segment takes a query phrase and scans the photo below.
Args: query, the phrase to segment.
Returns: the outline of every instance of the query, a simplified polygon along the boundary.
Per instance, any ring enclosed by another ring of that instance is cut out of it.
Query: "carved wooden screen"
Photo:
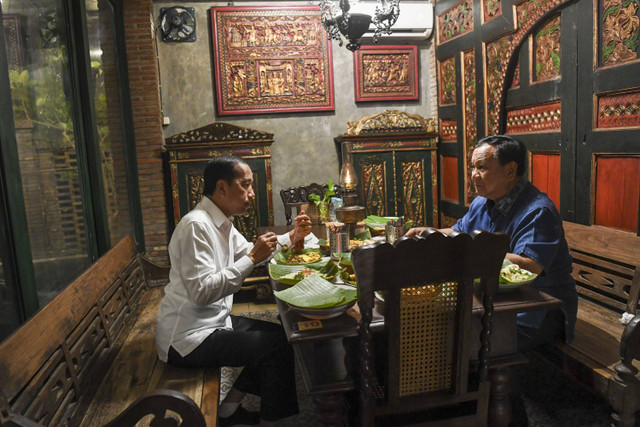
[[[435,121],[396,110],[388,110],[362,118],[357,122],[350,122],[347,133],[335,138],[338,151],[343,150],[343,158],[349,157],[355,169],[358,179],[357,189],[360,204],[365,207],[366,215],[393,216],[404,216],[413,220],[415,225],[438,225],[438,192],[436,158],[437,140],[435,132]]]
[[[463,212],[475,195],[470,180],[469,160],[477,139],[489,134],[507,133],[523,141],[530,150],[529,179],[551,196],[565,220],[589,224],[598,224],[638,233],[640,196],[640,52],[638,40],[640,33],[640,2],[608,0],[508,0],[501,2],[482,0],[436,1],[438,93],[441,138],[440,161],[458,159],[458,201],[441,200],[441,224],[453,223]]]
[[[168,175],[167,179],[171,189],[171,200],[174,225],[201,200],[203,187],[202,174],[207,162],[213,157],[225,155],[235,155],[243,158],[249,165],[253,172],[255,198],[252,206],[245,215],[236,216],[234,222],[237,229],[250,241],[255,240],[257,227],[273,225],[273,211],[271,173],[271,160],[270,147],[273,142],[273,134],[218,122],[167,138],[165,146]]]

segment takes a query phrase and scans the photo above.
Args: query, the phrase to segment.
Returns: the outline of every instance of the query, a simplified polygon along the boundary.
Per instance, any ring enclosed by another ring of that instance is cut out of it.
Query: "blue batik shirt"
[[[577,293],[575,283],[571,275],[571,260],[562,225],[562,220],[554,204],[548,196],[523,178],[502,198],[495,202],[479,196],[474,199],[467,213],[453,226],[454,230],[469,233],[476,229],[506,233],[510,238],[510,247],[509,252],[531,258],[539,264],[543,271],[531,285],[563,301],[562,311],[565,317],[565,338],[567,342],[572,339],[577,313]],[[547,311],[518,314],[518,323],[524,326],[539,328]]]

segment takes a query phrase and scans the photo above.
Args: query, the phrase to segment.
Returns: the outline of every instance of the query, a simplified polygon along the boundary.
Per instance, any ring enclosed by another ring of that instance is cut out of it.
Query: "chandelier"
[[[339,0],[339,10],[333,0],[321,0],[320,6],[322,15],[321,20],[324,28],[328,33],[330,39],[336,39],[341,47],[343,44],[341,33],[348,41],[346,48],[354,52],[360,48],[359,40],[369,28],[372,22],[375,26],[375,31],[373,37],[373,42],[377,43],[379,37],[383,34],[390,35],[392,32],[391,28],[397,20],[399,15],[399,0],[379,0],[381,6],[376,6],[374,16],[363,13],[350,13],[351,5],[349,0]]]

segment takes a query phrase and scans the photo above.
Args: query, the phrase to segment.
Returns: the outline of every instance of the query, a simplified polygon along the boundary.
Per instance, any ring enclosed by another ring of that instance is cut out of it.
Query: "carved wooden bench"
[[[0,344],[0,424],[11,426],[62,425],[87,426],[133,426],[141,419],[146,426],[154,418],[155,425],[216,426],[219,394],[219,370],[182,369],[165,364],[157,358],[155,343],[156,311],[163,294],[163,286],[149,287],[150,283],[168,278],[168,268],[155,265],[139,254],[130,235],[120,242],[14,333]]]
[[[574,340],[569,344],[559,342],[536,349],[531,355],[552,362],[573,379],[591,388],[611,405],[612,423],[619,426],[634,426],[636,422],[640,423],[640,378],[637,373],[640,366],[640,315],[637,310],[640,291],[640,238],[630,233],[597,226],[588,226],[565,222],[564,227],[573,262],[573,273],[579,294],[579,307]],[[624,312],[627,319],[635,316],[626,326],[620,321]]]

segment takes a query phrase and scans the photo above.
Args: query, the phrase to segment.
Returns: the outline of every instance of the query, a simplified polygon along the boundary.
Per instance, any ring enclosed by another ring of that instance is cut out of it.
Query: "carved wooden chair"
[[[323,184],[311,183],[313,184],[296,187],[292,187],[280,190],[280,195],[283,201],[287,225],[291,225],[293,220],[292,212],[292,208],[296,208],[296,214],[300,211],[301,205],[310,204],[310,208],[315,208],[312,200],[310,203],[308,196],[311,194],[318,194],[322,199],[329,185]],[[336,193],[336,197],[342,197],[342,189],[340,185],[334,184],[334,189]],[[313,218],[314,214],[309,216]]]
[[[499,273],[508,245],[507,235],[478,232],[472,234],[454,233],[448,236],[434,230],[417,237],[401,239],[395,246],[383,243],[356,249],[352,254],[359,287],[359,306],[361,317],[359,324],[359,426],[416,424],[429,425],[468,425],[479,426],[487,424],[490,383],[488,379],[488,358],[491,319],[493,311],[493,296],[497,290]],[[384,297],[385,331],[373,334],[370,328],[375,293]],[[482,333],[474,336],[472,322],[474,287],[483,301]],[[479,354],[472,354],[473,340],[481,342]]]

